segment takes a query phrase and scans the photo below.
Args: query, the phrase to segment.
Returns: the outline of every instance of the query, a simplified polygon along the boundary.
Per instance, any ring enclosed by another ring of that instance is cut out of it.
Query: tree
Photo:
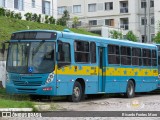
[[[154,42],[156,43],[160,43],[160,30],[155,36],[153,39]]]
[[[79,18],[78,17],[74,17],[73,20],[73,28],[77,28],[77,26],[79,22]]]
[[[57,25],[67,26],[65,25],[67,25],[67,21],[71,18],[70,17],[69,13],[66,9],[63,13],[62,17],[57,20]]]
[[[110,31],[110,37],[114,39],[122,39],[122,32],[116,31],[117,30],[114,30]]]
[[[129,31],[126,35],[126,39],[132,41],[137,42],[137,36],[131,31]]]

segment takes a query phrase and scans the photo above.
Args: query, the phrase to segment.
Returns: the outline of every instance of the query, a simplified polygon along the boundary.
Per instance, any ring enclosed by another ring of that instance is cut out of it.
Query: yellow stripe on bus
[[[158,71],[157,69],[153,69],[139,68],[121,68],[107,67],[103,67],[103,75],[106,76],[158,76]],[[57,65],[55,71],[56,71],[55,74],[72,75],[102,75],[102,69],[98,68],[100,67],[86,66],[81,66],[83,67],[75,66],[66,66],[62,68],[58,69]]]

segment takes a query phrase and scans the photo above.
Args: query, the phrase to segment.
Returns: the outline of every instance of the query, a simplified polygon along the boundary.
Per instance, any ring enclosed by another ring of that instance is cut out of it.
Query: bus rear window
[[[20,32],[16,33],[13,33],[11,37],[11,40],[56,40],[57,36],[57,33],[53,32]]]

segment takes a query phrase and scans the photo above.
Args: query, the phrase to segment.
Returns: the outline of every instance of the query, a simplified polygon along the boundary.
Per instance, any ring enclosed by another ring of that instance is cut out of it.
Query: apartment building
[[[42,14],[52,16],[55,18],[57,18],[57,0],[0,0],[0,7],[5,7],[3,8],[9,9],[16,12],[22,12],[20,13],[24,14],[28,12],[39,14]]]
[[[58,0],[57,7],[58,5],[57,11],[58,9],[58,19],[62,14],[65,9],[69,11],[71,19],[71,22],[73,17],[78,17],[80,22],[78,27],[82,27],[85,28],[90,31],[93,32],[100,34],[103,36],[109,37],[109,29],[113,29],[120,30],[124,36],[125,38],[126,33],[131,29],[138,38],[139,42],[146,42],[151,43],[156,31],[156,24],[158,20],[160,17],[159,12],[154,12],[159,10],[158,6],[160,2],[159,0],[67,0],[67,2],[64,0]],[[72,25],[72,23],[69,24]],[[157,5],[156,7],[154,6]],[[106,29],[103,28],[108,28]]]

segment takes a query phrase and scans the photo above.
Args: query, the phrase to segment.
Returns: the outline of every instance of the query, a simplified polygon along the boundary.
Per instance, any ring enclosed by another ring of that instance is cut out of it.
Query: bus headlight
[[[51,83],[52,82],[54,78],[54,74],[52,73],[50,73],[46,81],[46,83]]]

